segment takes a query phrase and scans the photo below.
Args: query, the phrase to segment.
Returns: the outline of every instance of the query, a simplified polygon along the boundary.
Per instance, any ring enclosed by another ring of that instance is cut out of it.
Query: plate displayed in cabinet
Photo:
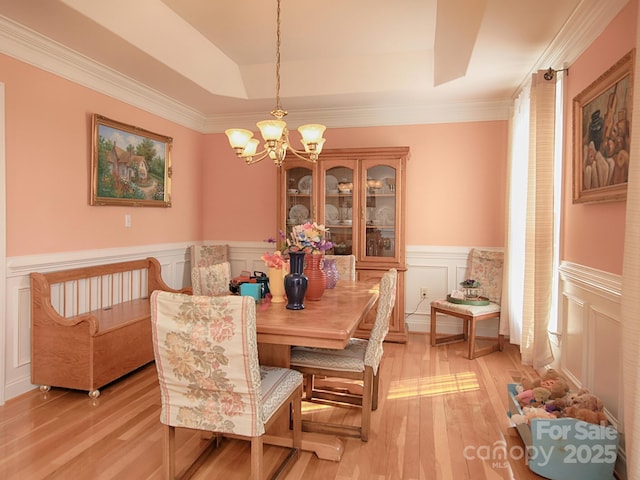
[[[376,223],[380,225],[393,225],[395,222],[395,211],[393,207],[387,206],[383,206],[376,209],[375,218]]]
[[[301,194],[309,194],[311,190],[312,178],[310,175],[306,175],[301,178],[298,184],[298,188]]]
[[[326,192],[330,194],[337,194],[339,190],[338,189],[338,183],[339,183],[336,177],[332,175],[326,175],[326,181],[325,179],[326,187]]]
[[[301,204],[293,205],[289,211],[289,218],[293,223],[300,224],[306,222],[309,218],[309,211],[306,206]]]
[[[325,207],[325,224],[337,224],[339,220],[339,214],[338,210],[334,205],[330,204],[326,204]]]

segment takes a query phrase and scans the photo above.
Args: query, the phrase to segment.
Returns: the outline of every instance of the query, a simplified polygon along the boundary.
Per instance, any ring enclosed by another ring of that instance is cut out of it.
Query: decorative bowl
[[[380,180],[372,179],[367,179],[366,183],[368,188],[371,189],[379,189],[382,187],[382,183]]]
[[[340,182],[338,185],[338,189],[340,193],[351,193],[351,192],[353,188],[353,183],[351,182]]]

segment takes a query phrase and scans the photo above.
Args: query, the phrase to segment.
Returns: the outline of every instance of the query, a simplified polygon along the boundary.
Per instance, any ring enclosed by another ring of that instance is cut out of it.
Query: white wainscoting
[[[166,244],[137,247],[13,257],[7,259],[6,296],[5,365],[5,381],[0,399],[0,406],[5,401],[34,388],[30,381],[30,284],[29,273],[34,272],[47,272],[152,257],[157,258],[162,267],[162,277],[171,288],[182,288],[190,285],[190,259],[189,244],[184,244]],[[264,264],[259,257],[268,249],[263,242],[209,242],[213,243],[229,243],[231,247],[232,275],[237,275],[244,270],[255,271],[265,271]]]
[[[620,276],[564,261],[560,267],[560,291],[559,314],[561,330],[559,347],[560,353],[559,368],[563,374],[579,388],[586,388],[603,400],[607,414],[620,432],[623,428],[623,402],[621,340],[621,304],[622,282]]]
[[[559,337],[560,358],[559,367],[576,385],[586,387],[603,398],[612,421],[622,424],[622,400],[620,368],[620,306],[621,280],[617,276],[564,262],[561,268],[561,297],[560,314],[562,331]],[[30,306],[29,273],[35,271],[46,272],[148,257],[156,257],[161,262],[163,279],[174,289],[190,285],[190,268],[189,243],[179,244],[166,244],[104,250],[61,253],[8,258],[6,282],[6,329],[4,398],[0,398],[1,403],[35,387],[30,382]],[[445,247],[411,246],[407,248],[406,297],[405,321],[410,332],[428,332],[430,321],[430,300],[443,298],[465,278],[469,247]],[[260,256],[270,248],[263,242],[217,242],[210,243],[229,243],[231,254],[232,275],[238,275],[242,271],[266,271]],[[442,331],[451,332],[461,331],[459,320],[442,321]],[[428,299],[420,301],[420,288],[428,288]],[[487,326],[487,336],[495,331],[495,326]]]

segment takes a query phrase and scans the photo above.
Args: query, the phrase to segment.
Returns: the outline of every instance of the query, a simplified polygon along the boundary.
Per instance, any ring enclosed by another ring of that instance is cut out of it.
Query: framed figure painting
[[[92,141],[90,205],[109,205],[171,207],[171,158],[172,138],[112,120],[97,114],[92,115]]]
[[[633,68],[636,50],[632,50],[573,99],[573,122],[574,130],[573,149],[574,153],[573,198],[574,203],[617,201],[626,199],[628,172],[630,157],[630,135],[632,124]]]

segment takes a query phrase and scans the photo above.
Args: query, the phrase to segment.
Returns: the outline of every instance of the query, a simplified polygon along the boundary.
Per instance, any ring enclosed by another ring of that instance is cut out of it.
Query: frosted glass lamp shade
[[[324,125],[316,124],[308,124],[299,127],[298,130],[302,136],[302,140],[303,144],[315,143],[319,143],[320,139],[322,139],[323,134],[326,128]]]
[[[258,139],[253,138],[248,141],[242,152],[242,157],[249,156],[254,156],[256,153],[259,143]]]
[[[286,126],[286,122],[279,120],[265,120],[256,123],[265,141],[274,140],[281,140],[283,132]]]
[[[243,129],[229,129],[225,131],[228,138],[230,144],[232,148],[237,149],[244,149],[249,141],[253,136],[253,132]]]

